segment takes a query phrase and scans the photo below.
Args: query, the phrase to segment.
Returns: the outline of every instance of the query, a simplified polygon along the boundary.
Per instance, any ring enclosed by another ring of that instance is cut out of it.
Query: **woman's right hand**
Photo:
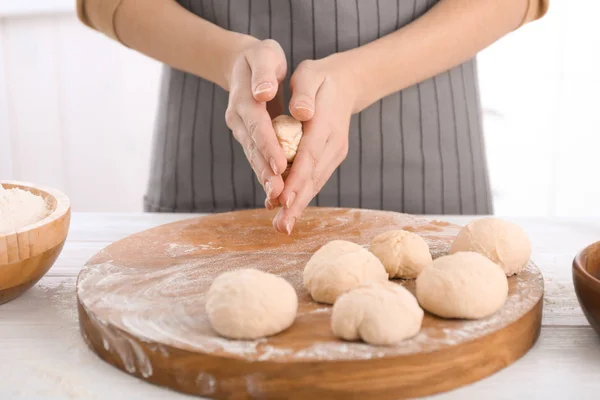
[[[285,54],[280,45],[275,41],[270,39],[262,41],[254,39],[235,57],[228,80],[229,84],[229,101],[225,116],[227,125],[232,131],[235,138],[243,147],[245,154],[267,195],[267,199],[275,201],[283,191],[284,183],[281,175],[287,167],[287,160],[279,144],[272,126],[271,118],[267,106],[269,102],[276,103],[274,108],[282,110],[282,105],[278,95],[279,86],[286,76],[287,66]]]

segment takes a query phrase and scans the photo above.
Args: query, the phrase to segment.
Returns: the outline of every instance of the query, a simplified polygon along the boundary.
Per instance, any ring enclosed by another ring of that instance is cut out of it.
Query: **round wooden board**
[[[421,332],[414,338],[388,348],[338,340],[330,332],[330,307],[312,301],[302,285],[302,269],[313,252],[332,239],[346,239],[366,246],[375,235],[390,229],[404,229],[420,233],[429,244],[435,257],[445,254],[459,227],[436,221],[429,221],[398,213],[361,210],[314,208],[306,211],[291,237],[275,233],[271,225],[273,212],[254,210],[219,214],[172,223],[130,236],[107,247],[89,261],[78,276],[77,291],[80,326],[85,341],[101,358],[139,378],[183,392],[212,398],[395,399],[427,395],[452,389],[485,377],[510,364],[527,352],[539,335],[542,311],[543,279],[538,269],[531,263],[520,275],[509,278],[509,297],[504,307],[493,316],[479,321],[445,320],[426,314]],[[233,341],[220,338],[211,328],[204,310],[205,294],[214,278],[224,271],[248,267],[269,271],[284,277],[296,288],[299,298],[298,316],[293,326],[279,335],[254,341]],[[414,281],[396,281],[414,292]]]

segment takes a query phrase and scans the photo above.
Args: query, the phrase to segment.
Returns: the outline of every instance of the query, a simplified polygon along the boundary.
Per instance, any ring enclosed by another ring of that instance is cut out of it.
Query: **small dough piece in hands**
[[[282,177],[285,179],[289,173],[289,171],[296,155],[303,133],[303,126],[301,122],[288,115],[280,115],[272,120],[272,124],[279,143],[288,161],[288,165]]]
[[[206,296],[206,310],[210,322],[213,328],[219,335],[233,339],[254,339],[276,334],[291,326],[296,316],[298,304],[297,295],[292,285],[284,279],[275,275],[254,269],[242,269],[223,273],[214,280],[209,289]]]
[[[326,244],[316,251],[307,263],[303,273],[303,284],[315,301],[329,304],[333,304],[339,295],[364,283],[370,281],[380,282],[387,281],[388,275],[378,258],[360,245],[351,242],[340,240],[335,240]]]
[[[450,248],[450,255],[459,252],[473,251],[481,254],[502,267],[506,275],[509,276],[519,273],[527,264],[531,256],[531,243],[523,229],[514,223],[497,218],[491,217],[484,217],[471,222],[462,228]]]
[[[303,127],[301,122],[288,115],[280,115],[272,120],[273,127],[279,143],[283,150],[288,162],[293,162],[299,146],[299,144],[303,134]]]
[[[508,281],[501,267],[480,254],[473,252],[460,252],[455,254],[441,257],[433,261],[432,265],[425,268],[417,278],[416,283],[416,294],[421,307],[433,314],[446,318],[479,319],[492,315],[504,305],[508,294]]]
[[[331,324],[334,335],[343,339],[352,341],[360,339],[367,343],[374,345],[390,345],[414,336],[420,331],[424,313],[414,296],[406,288],[392,282],[367,283],[349,291],[339,297],[333,307]]]
[[[381,261],[390,277],[391,278],[398,278],[411,279],[416,278],[423,269],[432,263],[432,257],[430,253],[429,247],[422,237],[414,233],[402,230],[393,230],[378,235],[372,240],[370,250]]]

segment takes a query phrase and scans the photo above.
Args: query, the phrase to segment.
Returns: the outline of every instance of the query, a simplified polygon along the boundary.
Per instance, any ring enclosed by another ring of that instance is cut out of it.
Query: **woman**
[[[273,222],[276,230],[290,234],[298,218],[312,200],[316,205],[384,209],[420,214],[489,214],[492,210],[483,141],[475,57],[477,52],[527,22],[540,18],[547,10],[549,0],[179,0],[77,0],[80,20],[127,46],[165,63],[154,147],[151,176],[145,203],[148,211],[190,211],[209,212],[256,207],[263,202],[268,209],[282,205]],[[287,165],[270,123],[271,118],[286,111],[304,123],[304,135],[295,161],[285,184],[281,175]]]

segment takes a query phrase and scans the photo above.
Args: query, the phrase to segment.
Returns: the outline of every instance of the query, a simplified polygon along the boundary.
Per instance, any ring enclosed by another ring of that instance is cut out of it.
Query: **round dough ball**
[[[402,230],[393,230],[378,235],[372,240],[370,251],[379,258],[391,278],[400,278],[411,279],[416,278],[423,269],[432,263],[432,257],[429,250],[429,247],[422,237],[414,233]]]
[[[303,127],[301,122],[288,115],[281,115],[273,119],[272,124],[279,143],[283,150],[288,162],[291,163],[294,159],[298,149],[303,133]]]
[[[414,336],[420,331],[424,313],[414,296],[406,289],[400,285],[387,281],[385,282],[364,284],[340,296],[333,306],[331,324],[334,335],[343,339],[352,341],[360,339],[370,344],[377,345],[390,345]]]
[[[460,252],[455,254],[441,257],[433,261],[432,265],[425,268],[418,277],[416,281],[416,293],[418,301],[423,308],[433,314],[446,318],[478,319],[492,315],[503,306],[507,298],[508,292],[508,281],[503,271],[499,266],[480,254],[473,252]]]
[[[219,335],[233,339],[253,339],[277,334],[291,326],[296,316],[298,304],[297,295],[291,284],[281,277],[254,269],[242,269],[221,274],[213,281],[206,295],[206,310],[210,322],[213,328]]]
[[[364,283],[370,281],[380,282],[387,281],[388,276],[383,266],[377,257],[359,245],[348,241],[335,240],[326,244],[316,251],[306,264],[303,275],[303,284],[315,301],[323,303],[333,304],[339,295]]]
[[[516,224],[498,218],[490,217],[486,217],[473,221],[462,228],[452,245],[450,249],[450,254],[465,251],[473,251],[481,254],[497,264],[501,266],[507,276],[519,273],[527,264],[531,255],[531,244],[525,232]]]

